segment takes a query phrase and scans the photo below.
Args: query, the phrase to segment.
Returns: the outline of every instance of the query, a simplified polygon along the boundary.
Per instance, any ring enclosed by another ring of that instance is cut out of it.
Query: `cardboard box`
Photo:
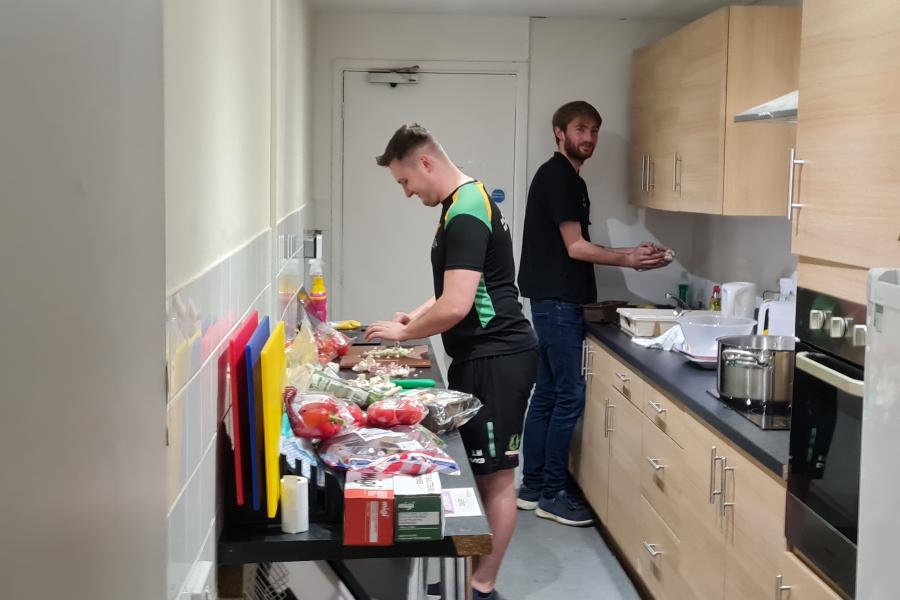
[[[395,540],[399,542],[441,540],[444,536],[444,521],[440,479],[437,473],[414,477],[410,476],[394,476],[394,491],[396,522]]]
[[[375,474],[356,471],[347,471],[344,493],[344,545],[353,546],[388,546],[394,543],[394,500],[393,479],[389,477],[379,477]]]

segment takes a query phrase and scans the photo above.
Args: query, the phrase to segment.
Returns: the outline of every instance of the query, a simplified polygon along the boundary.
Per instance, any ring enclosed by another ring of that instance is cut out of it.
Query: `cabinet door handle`
[[[645,191],[645,181],[646,159],[646,155],[642,154],[641,159],[640,187],[640,191]]]
[[[663,408],[661,404],[657,402],[651,401],[653,400],[647,400],[648,404],[652,407],[657,414],[662,414],[667,412],[667,409]]]
[[[668,465],[661,464],[659,459],[654,458],[647,456],[646,459],[651,465],[655,471],[659,471],[665,469]]]
[[[787,217],[789,221],[793,219],[793,210],[796,208],[804,208],[803,203],[794,203],[795,170],[796,166],[805,164],[805,160],[796,159],[796,152],[794,148],[791,148],[790,153],[787,202]]]
[[[584,377],[584,373],[587,369],[587,341],[581,343],[581,376]]]
[[[642,544],[644,548],[652,558],[655,558],[662,555],[664,553],[656,548],[656,544],[652,544],[642,540]]]
[[[626,374],[616,372],[616,376],[621,382],[626,383],[630,382],[632,380]]]
[[[793,588],[790,586],[785,586],[783,583],[783,575],[777,575],[776,577],[775,596],[775,600],[783,600],[783,591],[789,591]]]
[[[652,155],[648,154],[647,165],[647,190],[648,192],[655,188],[655,184],[653,181],[653,173],[652,166],[653,164],[652,159]]]
[[[615,431],[614,427],[610,426],[614,424],[612,417],[613,417],[613,409],[617,406],[610,403],[607,397],[606,409],[605,430],[605,437],[609,437],[608,434]]]
[[[593,358],[595,351],[591,348],[587,346],[585,365],[585,379],[589,379],[592,380],[593,376],[593,370],[592,372],[593,364]]]
[[[711,449],[710,468],[709,500],[709,504],[715,504],[715,497],[721,495],[722,490],[715,490],[716,464],[724,459],[717,455],[717,447],[713,446]]]
[[[673,152],[673,182],[672,191],[677,192],[681,187],[681,183],[679,175],[679,167],[682,161],[678,156],[677,151]]]
[[[727,501],[727,473],[735,471],[734,467],[727,467],[727,458],[723,458],[721,463],[722,467],[722,471],[721,482],[722,486],[721,491],[721,515],[724,519],[726,515],[726,509],[734,507],[736,503]]]

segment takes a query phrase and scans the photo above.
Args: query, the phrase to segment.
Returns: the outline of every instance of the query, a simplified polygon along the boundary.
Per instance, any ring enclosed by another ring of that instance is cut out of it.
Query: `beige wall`
[[[111,600],[158,600],[165,597],[166,511],[164,496],[165,403],[164,372],[164,241],[162,4],[154,0],[86,0],[58,3],[12,0],[3,3],[0,27],[2,105],[0,116],[0,271],[3,275],[0,366],[2,416],[0,422],[0,596],[7,598],[53,598]]]
[[[269,3],[250,0],[225,3],[209,0],[189,2],[165,0],[165,83],[166,249],[166,289],[177,289],[267,228],[270,222],[271,13]]]

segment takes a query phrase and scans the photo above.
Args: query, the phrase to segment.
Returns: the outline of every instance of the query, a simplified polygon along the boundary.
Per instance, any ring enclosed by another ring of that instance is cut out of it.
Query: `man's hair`
[[[389,141],[382,155],[376,157],[376,162],[379,166],[386,167],[394,160],[402,161],[413,152],[425,146],[439,147],[432,134],[426,128],[416,123],[401,126],[393,135]]]
[[[587,102],[578,100],[567,103],[558,108],[554,114],[552,120],[552,125],[554,129],[554,141],[558,142],[555,133],[555,129],[558,128],[565,132],[569,124],[578,117],[595,120],[598,126],[602,125],[602,119],[596,108]]]

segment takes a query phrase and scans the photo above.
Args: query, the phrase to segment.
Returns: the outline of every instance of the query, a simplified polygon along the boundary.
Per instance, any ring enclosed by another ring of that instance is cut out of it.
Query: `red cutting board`
[[[429,368],[433,365],[428,355],[428,347],[424,345],[412,347],[412,352],[409,357],[392,359],[378,359],[378,362],[387,363],[395,363],[417,368]],[[350,347],[349,352],[341,358],[340,365],[341,369],[350,369],[362,360],[364,354],[380,347],[369,345],[355,345]]]
[[[243,476],[245,468],[249,468],[249,451],[246,446],[249,434],[246,428],[248,423],[245,348],[249,339],[258,325],[258,311],[253,311],[241,326],[235,335],[229,342],[229,362],[231,382],[231,390],[235,480],[237,505],[243,506],[245,502],[245,488]]]

